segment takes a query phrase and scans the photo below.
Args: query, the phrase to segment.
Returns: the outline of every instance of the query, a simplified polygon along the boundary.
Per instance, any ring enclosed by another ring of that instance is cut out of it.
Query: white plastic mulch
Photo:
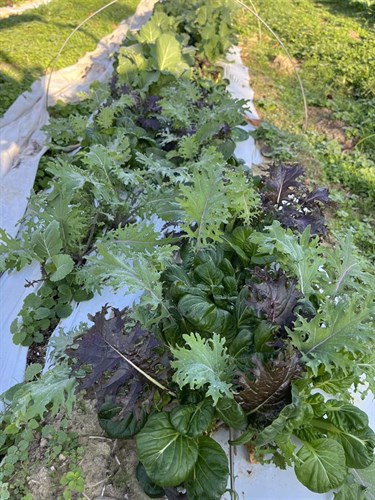
[[[28,198],[34,183],[39,161],[46,150],[45,144],[46,136],[40,129],[49,121],[46,106],[46,93],[47,77],[43,77],[34,83],[30,92],[23,93],[8,110],[0,121],[0,227],[13,236],[17,235],[19,229],[17,223],[26,210]],[[106,81],[112,73],[111,56],[119,47],[128,29],[137,30],[147,21],[157,0],[141,0],[134,15],[127,19],[111,34],[103,38],[93,52],[88,53],[74,65],[53,73],[49,91],[48,102],[50,106],[58,100],[73,101],[78,92],[88,90],[91,83],[95,81]],[[40,278],[40,269],[36,262],[19,272],[5,273],[0,280],[0,395],[13,385],[22,381],[26,365],[27,347],[13,345],[10,325],[21,309],[25,297],[37,288],[24,288],[25,280],[36,280]],[[88,305],[95,306],[91,301],[80,305],[77,309],[83,310]],[[81,323],[81,317],[75,310],[73,314],[77,319],[77,324]],[[102,306],[110,300],[107,294],[102,300]],[[95,313],[101,306],[84,313],[86,320],[88,312]],[[72,326],[65,320],[66,326]]]
[[[2,178],[0,182],[0,226],[13,236],[17,234],[17,222],[23,215],[27,205],[27,199],[32,188],[39,161],[45,150],[45,135],[40,129],[49,121],[46,109],[46,77],[34,83],[31,92],[23,93],[7,112],[0,122],[0,161]],[[113,33],[102,40],[95,51],[87,54],[75,65],[54,73],[51,83],[49,101],[50,106],[59,99],[73,101],[77,92],[87,90],[92,81],[108,79],[112,71],[111,54],[118,49],[124,36],[129,29],[139,29],[148,18],[157,0],[142,0],[139,4],[136,13],[120,25]],[[1,306],[0,323],[0,394],[23,379],[26,364],[27,348],[13,345],[10,324],[20,311],[24,299],[32,290],[24,287],[26,280],[32,281],[40,278],[39,264],[35,263],[20,271],[2,275],[0,279]],[[311,492],[300,484],[291,468],[283,471],[271,465],[250,464],[245,447],[237,447],[234,463],[236,480],[235,487],[240,500],[252,498],[268,500],[332,500],[332,492],[322,495]],[[77,305],[70,316],[60,322],[52,336],[58,335],[61,331],[68,332],[87,320],[87,314],[94,314],[106,304],[120,308],[133,305],[139,298],[142,292],[134,294],[116,293],[106,288],[101,295],[96,295],[90,300]],[[250,87],[248,69],[242,64],[239,47],[234,47],[228,54],[228,62],[222,63],[225,76],[230,82],[228,89],[233,97],[246,100],[249,118],[258,119],[253,103],[253,92]],[[237,144],[235,153],[238,158],[243,159],[249,168],[262,162],[260,154],[256,147],[253,138]],[[373,427],[375,418],[372,403],[369,398],[366,402],[357,401],[358,406],[368,412]],[[214,436],[228,453],[228,432],[222,429]],[[252,130],[251,125],[246,125],[246,129]],[[47,352],[46,370],[49,365]]]
[[[18,231],[17,221],[24,215],[27,204],[27,200],[33,185],[40,158],[46,150],[44,132],[40,130],[48,121],[45,89],[48,77],[44,77],[33,84],[31,91],[21,95],[5,114],[0,123],[0,153],[2,178],[0,180],[0,227],[15,237]],[[139,29],[151,14],[156,0],[142,0],[138,6],[136,13],[116,29],[113,33],[102,40],[95,51],[87,54],[77,64],[54,73],[51,80],[48,99],[49,105],[60,99],[70,101],[74,100],[77,92],[86,90],[94,80],[108,80],[112,72],[111,54],[118,48],[128,29]],[[24,287],[26,280],[32,281],[41,278],[39,265],[35,262],[21,271],[3,275],[0,279],[0,292],[2,296],[0,324],[0,394],[13,385],[22,381],[26,365],[27,348],[13,345],[10,325],[21,309],[24,299],[28,294],[37,290],[38,284],[31,289]],[[248,117],[257,118],[253,103],[253,93],[249,85],[248,69],[242,65],[239,48],[235,47],[228,55],[228,62],[223,63],[225,76],[230,82],[228,89],[234,97],[248,100]],[[115,294],[107,289],[101,296],[97,295],[92,300],[78,304],[70,317],[61,321],[56,331],[62,328],[67,332],[87,319],[87,313],[94,313],[107,303],[117,307],[131,306],[136,296]],[[237,144],[236,155],[244,160],[249,167],[262,161],[252,139]],[[251,125],[246,125],[246,129],[251,129]]]

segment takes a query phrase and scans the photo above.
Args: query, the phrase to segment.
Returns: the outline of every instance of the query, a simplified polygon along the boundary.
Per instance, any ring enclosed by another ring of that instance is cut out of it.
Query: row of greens
[[[139,461],[137,476],[149,496],[162,496],[183,483],[189,498],[219,499],[226,490],[229,472],[227,456],[210,435],[223,423],[241,434],[232,444],[248,443],[260,459],[268,454],[278,467],[294,466],[299,481],[315,492],[338,490],[337,498],[367,497],[357,471],[372,465],[375,439],[366,414],[351,404],[351,388],[374,390],[372,277],[353,254],[350,236],[334,249],[324,243],[323,205],[329,202],[327,189],[308,190],[300,180],[304,170],[298,166],[274,165],[267,176],[255,179],[234,153],[236,142],[246,139],[244,102],[231,99],[217,61],[235,40],[231,19],[232,10],[226,2],[167,1],[157,6],[150,21],[135,35],[129,35],[117,58],[114,77],[109,85],[95,85],[76,105],[57,107],[48,129],[51,150],[43,159],[19,240],[2,233],[1,260],[4,270],[20,269],[36,259],[41,265],[42,283],[37,292],[29,294],[12,328],[14,342],[27,346],[45,339],[72,310],[72,302],[86,300],[106,286],[122,291],[144,291],[132,310],[116,311],[107,319],[108,306],[92,318],[94,326],[54,340],[56,368],[37,376],[38,367],[28,369],[29,382],[15,387],[3,396],[7,408],[1,417],[0,453],[4,455],[3,481],[13,473],[18,448],[26,455],[31,431],[40,428],[48,410],[53,416],[64,405],[68,412],[74,402],[73,387],[89,390],[95,385],[101,427],[113,438],[136,438]]]

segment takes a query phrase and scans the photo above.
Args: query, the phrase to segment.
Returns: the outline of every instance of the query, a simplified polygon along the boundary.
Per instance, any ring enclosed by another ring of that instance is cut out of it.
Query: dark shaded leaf
[[[279,271],[276,277],[272,278],[264,269],[256,268],[252,276],[262,282],[249,284],[249,294],[247,304],[251,306],[260,318],[266,318],[270,323],[283,326],[291,324],[295,318],[293,311],[298,301],[300,294],[296,288],[295,283],[291,281],[288,282],[286,276]]]
[[[307,204],[311,203],[315,201],[319,201],[323,203],[328,203],[329,201],[329,190],[326,188],[317,188],[312,191],[312,192],[308,194],[304,200],[304,204]]]
[[[238,376],[238,383],[239,387],[236,399],[241,405],[246,413],[256,410],[265,413],[278,411],[284,405],[288,398],[290,391],[291,381],[299,377],[301,373],[301,368],[299,364],[299,357],[296,353],[290,352],[280,353],[277,358],[265,364],[263,364],[260,358],[256,355],[251,358],[254,366],[251,373],[251,378],[242,373]]]
[[[279,204],[290,191],[290,187],[299,187],[300,183],[301,182],[296,180],[303,175],[304,171],[302,167],[296,166],[289,167],[282,165],[272,166],[269,173],[269,178],[266,184],[267,187],[275,191],[276,197],[276,203]]]
[[[269,177],[263,175],[262,179],[264,187],[262,191],[262,201],[265,212],[269,214],[272,219],[277,219],[286,228],[290,228],[302,232],[310,225],[312,235],[321,235],[326,233],[325,220],[322,211],[321,203],[325,204],[329,202],[328,193],[328,189],[324,188],[316,188],[310,193],[305,184],[296,180],[303,172],[302,167],[279,165],[271,168]]]
[[[300,214],[293,218],[288,216],[288,220],[285,220],[285,215],[287,212],[284,213],[284,216],[279,219],[285,227],[288,227],[296,229],[301,233],[305,230],[307,226],[310,226],[312,236],[317,235],[325,234],[326,232],[325,220],[320,210],[313,210],[311,214],[302,215]]]
[[[216,500],[221,498],[226,489],[229,473],[227,456],[219,444],[209,437],[200,437],[199,442],[198,458],[190,476],[185,483],[187,490],[189,500]]]
[[[161,487],[157,485],[152,481],[150,480],[142,463],[138,463],[136,470],[136,477],[138,481],[142,487],[145,493],[151,498],[161,498],[165,496],[165,490]]]
[[[124,328],[127,321],[127,311],[120,311],[113,308],[113,317],[106,319],[108,307],[106,306],[91,319],[95,323],[78,341],[78,348],[66,351],[70,356],[76,359],[76,370],[83,365],[91,365],[92,371],[87,377],[81,380],[80,389],[87,389],[97,384],[97,397],[100,404],[109,395],[115,396],[122,385],[127,384],[126,398],[123,402],[123,413],[130,409],[134,412],[139,396],[142,396],[142,408],[146,410],[151,400],[154,390],[147,381],[145,377],[125,360],[124,356],[148,374],[160,380],[166,380],[169,363],[167,356],[163,352],[159,342],[152,333],[141,328],[139,324],[134,325],[128,332],[124,332]],[[140,417],[141,413],[136,411],[137,417]]]
[[[111,419],[122,411],[122,406],[112,404],[111,402],[103,405],[98,414],[99,423],[102,428],[106,432],[108,436],[115,439],[119,438],[124,439],[132,437],[140,431],[144,425],[147,419],[147,413],[141,409],[140,412],[129,411],[124,414],[122,419],[117,421]]]

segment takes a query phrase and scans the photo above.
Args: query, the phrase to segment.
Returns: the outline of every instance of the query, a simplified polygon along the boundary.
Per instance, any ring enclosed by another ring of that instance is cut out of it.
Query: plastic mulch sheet
[[[27,199],[32,188],[39,161],[45,150],[45,136],[41,129],[48,122],[48,114],[46,110],[46,78],[34,82],[31,92],[21,95],[0,121],[0,157],[2,178],[0,184],[0,226],[13,236],[17,234],[17,222],[23,215],[27,205]],[[139,3],[136,13],[122,24],[113,33],[102,40],[95,51],[87,54],[76,65],[54,73],[51,83],[49,99],[50,106],[60,98],[71,102],[79,91],[87,90],[94,80],[105,81],[112,73],[111,55],[119,46],[124,35],[128,29],[139,29],[150,15],[156,0],[144,0]],[[26,280],[32,281],[40,278],[39,263],[34,263],[21,271],[4,274],[0,279],[1,306],[0,325],[0,394],[23,379],[26,364],[27,348],[13,345],[10,325],[20,311],[24,299],[31,290],[24,287]],[[330,500],[334,497],[332,493],[321,495],[309,491],[299,482],[291,468],[283,471],[272,465],[251,464],[246,448],[241,446],[236,448],[234,457],[235,487],[240,500],[251,498],[274,500],[312,500],[316,499]],[[127,294],[126,288],[116,294],[110,289],[104,289],[101,295],[96,294],[91,300],[76,305],[69,317],[61,321],[52,336],[68,333],[83,323],[88,323],[87,314],[93,315],[106,304],[118,308],[131,307],[143,293]],[[222,63],[225,76],[229,81],[228,89],[233,97],[247,100],[247,115],[253,119],[258,119],[253,103],[253,93],[250,87],[248,69],[242,64],[239,47],[234,47],[228,54],[227,61]],[[252,137],[236,145],[235,155],[250,168],[263,162]],[[369,397],[364,401],[357,399],[358,406],[369,414],[371,426],[375,426],[374,408]],[[222,429],[213,436],[228,453],[228,430]],[[48,349],[45,370],[50,366]],[[158,226],[160,219],[155,218],[155,225]],[[226,499],[231,497],[226,493]]]

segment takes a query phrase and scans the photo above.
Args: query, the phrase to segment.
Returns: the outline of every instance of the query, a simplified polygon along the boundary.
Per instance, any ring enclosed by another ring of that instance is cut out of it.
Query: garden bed
[[[282,469],[293,466],[302,488],[307,499],[323,493],[341,499],[372,494],[361,474],[373,463],[374,436],[367,415],[351,402],[353,390],[374,386],[370,367],[373,348],[371,276],[353,254],[351,237],[333,245],[327,244],[324,209],[329,200],[326,188],[305,186],[301,166],[274,164],[266,174],[254,177],[239,153],[254,147],[248,131],[248,103],[231,98],[224,76],[234,72],[230,66],[221,67],[217,64],[235,40],[229,6],[218,2],[189,9],[185,1],[158,4],[150,21],[136,34],[128,35],[116,61],[116,70],[110,84],[95,84],[79,103],[54,108],[48,129],[50,151],[43,157],[19,240],[2,233],[3,266],[7,270],[23,269],[34,260],[42,279],[25,301],[17,319],[10,325],[14,342],[28,347],[45,341],[58,325],[68,326],[50,340],[47,372],[40,364],[29,365],[25,382],[4,394],[6,409],[2,416],[3,490],[18,496],[27,494],[23,473],[37,442],[47,448],[42,459],[63,462],[58,490],[66,499],[85,492],[84,459],[72,444],[77,437],[70,435],[73,405],[88,405],[87,415],[91,415],[94,401],[100,426],[114,440],[135,438],[138,459],[137,476],[146,493],[158,496],[218,499],[227,493],[234,498],[236,486],[235,448],[246,444],[254,462],[270,461]],[[237,75],[229,88],[243,93],[243,76]],[[91,312],[90,325],[77,326],[82,311]],[[212,436],[227,426],[230,438],[221,438],[222,447]],[[98,311],[96,300],[108,299],[109,304]],[[50,425],[57,414],[60,422],[57,429]],[[102,439],[95,422],[95,438]]]

